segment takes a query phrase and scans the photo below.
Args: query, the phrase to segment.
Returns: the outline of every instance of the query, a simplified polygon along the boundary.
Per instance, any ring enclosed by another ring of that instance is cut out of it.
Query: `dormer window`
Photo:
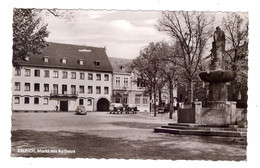
[[[100,64],[100,62],[101,61],[98,60],[94,61],[94,64],[97,66],[101,65]]]
[[[83,65],[83,60],[81,58],[79,61],[80,66],[81,65]]]
[[[25,59],[27,61],[29,61],[29,56],[26,56]]]
[[[66,58],[62,58],[62,63],[65,64],[66,64],[66,60],[67,62]]]
[[[48,62],[48,56],[44,56],[43,60],[45,61],[43,62]]]

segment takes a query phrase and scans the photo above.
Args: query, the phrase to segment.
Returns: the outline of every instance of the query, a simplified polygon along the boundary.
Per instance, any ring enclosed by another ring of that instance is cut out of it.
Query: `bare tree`
[[[214,20],[213,16],[207,15],[203,12],[186,12],[182,11],[178,12],[171,12],[167,11],[162,13],[162,15],[158,22],[156,26],[159,31],[164,31],[168,33],[173,39],[176,43],[178,50],[179,48],[178,54],[179,60],[178,64],[184,71],[183,76],[188,84],[188,101],[191,102],[193,101],[193,82],[194,78],[196,78],[200,61],[208,40],[212,33],[211,23],[212,24]]]
[[[227,65],[231,65],[231,67],[227,66],[225,67],[232,70],[236,73],[236,77],[234,81],[232,81],[232,89],[234,94],[232,99],[235,100],[237,99],[237,94],[239,93],[236,93],[237,88],[241,91],[246,91],[247,89],[248,67],[248,19],[246,15],[235,13],[231,13],[224,17],[223,20],[223,24],[226,37],[226,51],[225,53],[227,57],[225,57],[226,66]]]

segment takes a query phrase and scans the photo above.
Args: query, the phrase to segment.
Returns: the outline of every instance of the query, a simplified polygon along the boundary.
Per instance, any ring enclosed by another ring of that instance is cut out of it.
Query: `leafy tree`
[[[188,100],[189,102],[193,101],[193,81],[197,76],[200,61],[207,43],[207,42],[211,35],[213,30],[210,26],[214,20],[211,16],[207,15],[203,12],[186,12],[182,11],[178,12],[172,12],[168,11],[166,12],[162,12],[162,15],[158,22],[156,26],[159,31],[164,31],[168,33],[173,39],[176,43],[176,47],[178,56],[180,58],[178,62],[178,66],[183,69],[182,77],[185,79],[188,84]]]
[[[134,73],[140,78],[143,83],[145,83],[146,91],[150,96],[150,100],[152,100],[152,94],[154,95],[153,100],[154,100],[153,104],[154,116],[156,116],[156,96],[157,92],[164,86],[161,83],[163,79],[161,78],[163,77],[160,72],[161,62],[160,57],[160,53],[158,49],[159,45],[159,43],[155,43],[151,42],[150,44],[140,51],[140,54],[137,58],[133,60],[132,67]]]
[[[39,54],[41,53],[41,49],[47,45],[44,38],[48,37],[49,32],[47,30],[47,24],[43,24],[42,21],[41,17],[33,10],[35,9],[14,9],[13,18],[13,58],[12,62],[14,67],[19,67],[19,63],[24,60],[26,59],[26,57],[31,55],[32,54]]]
[[[26,9],[16,8],[13,12],[13,58],[12,62],[14,67],[19,67],[20,62],[25,60],[27,56],[29,56],[35,54],[39,54],[42,52],[42,48],[46,47],[47,45],[45,38],[48,37],[49,33],[47,30],[47,25],[44,21],[42,16],[46,16],[51,15],[55,17],[62,18],[68,20],[69,20],[73,17],[72,12],[66,10],[50,9]]]

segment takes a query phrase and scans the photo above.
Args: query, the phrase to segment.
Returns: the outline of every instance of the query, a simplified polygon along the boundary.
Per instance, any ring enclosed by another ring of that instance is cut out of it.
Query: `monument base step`
[[[235,126],[212,126],[195,124],[183,123],[168,123],[170,124],[159,127],[154,128],[154,132],[157,133],[166,133],[184,135],[188,135],[207,136],[214,136],[233,137],[246,137],[247,135],[247,129],[245,128],[239,128]]]

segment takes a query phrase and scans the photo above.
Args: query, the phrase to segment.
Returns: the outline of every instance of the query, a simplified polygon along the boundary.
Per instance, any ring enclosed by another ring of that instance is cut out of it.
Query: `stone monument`
[[[235,74],[233,71],[224,69],[224,60],[223,62],[225,47],[225,33],[218,27],[217,27],[213,37],[214,41],[212,43],[211,56],[211,62],[209,66],[209,70],[205,71],[199,73],[199,77],[205,82],[209,82],[209,95],[207,104],[207,108],[200,110],[196,110],[195,119],[197,124],[216,125],[228,125],[236,123],[236,102],[227,101],[228,96],[227,85],[226,83],[231,81],[235,79]],[[196,101],[195,104],[196,106]]]

